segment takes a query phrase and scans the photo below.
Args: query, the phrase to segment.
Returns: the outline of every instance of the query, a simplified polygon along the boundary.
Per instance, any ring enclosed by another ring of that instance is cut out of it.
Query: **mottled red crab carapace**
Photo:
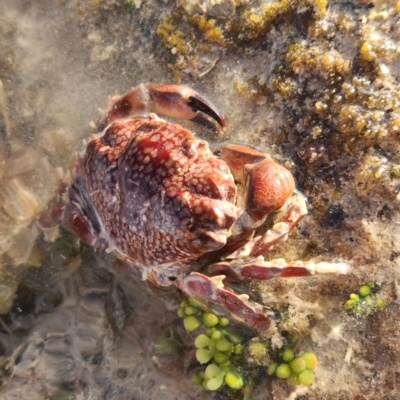
[[[173,85],[157,85],[148,83],[139,85],[122,96],[112,100],[93,130],[91,139],[75,167],[74,181],[68,190],[68,201],[62,211],[61,224],[88,244],[113,251],[122,259],[143,272],[143,278],[158,286],[166,287],[174,285],[188,296],[196,298],[205,304],[223,308],[250,325],[263,330],[269,327],[270,319],[258,305],[251,303],[246,295],[238,295],[224,286],[223,280],[266,280],[277,276],[284,277],[302,276],[314,274],[320,264],[296,262],[287,263],[283,260],[264,261],[263,255],[284,241],[290,231],[307,212],[304,196],[295,191],[294,179],[288,170],[274,161],[270,155],[239,145],[224,145],[219,156],[214,155],[205,141],[197,139],[192,132],[176,124],[162,120],[157,115],[194,121],[214,129],[224,128],[225,122],[213,105],[189,87]],[[270,227],[262,234],[254,238],[254,231],[268,222]],[[272,220],[278,213],[282,217],[277,221]]]

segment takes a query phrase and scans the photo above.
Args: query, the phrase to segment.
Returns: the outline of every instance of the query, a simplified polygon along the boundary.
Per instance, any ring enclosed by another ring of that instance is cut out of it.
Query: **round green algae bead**
[[[267,369],[267,374],[269,375],[273,375],[275,373],[278,366],[278,363],[277,362],[273,362],[275,363],[270,364]]]
[[[285,379],[289,377],[292,371],[291,372],[291,367],[287,364],[283,363],[279,365],[278,366],[276,369],[276,376],[282,379]]]
[[[352,300],[348,300],[344,305],[344,308],[347,310],[351,309],[354,305],[356,303]]]
[[[292,371],[292,372],[287,379],[287,382],[295,386],[300,384],[300,382],[299,375]]]
[[[308,353],[304,353],[299,357],[304,360],[306,364],[306,369],[309,370],[314,370],[317,365],[317,358],[314,353],[306,352]]]
[[[225,374],[218,365],[212,363],[212,364],[208,365],[206,369],[204,374],[205,380],[202,385],[208,390],[216,390],[222,385]]]
[[[193,315],[197,313],[198,312],[198,308],[197,310],[196,308],[191,306],[188,306],[184,308],[184,311],[186,315]]]
[[[295,373],[300,373],[306,369],[306,362],[303,358],[299,357],[296,358],[290,362],[290,366]]]
[[[184,300],[180,303],[180,307],[183,308],[189,305],[189,301],[188,300]]]
[[[219,321],[218,317],[214,314],[209,312],[207,312],[202,315],[202,318],[205,325],[209,327],[213,327],[217,325]]]
[[[211,338],[213,340],[217,340],[221,339],[223,335],[222,334],[219,330],[216,330],[212,333]]]
[[[371,290],[371,289],[368,285],[364,285],[359,288],[359,295],[363,297],[365,297],[370,294]]]
[[[215,348],[219,351],[224,352],[228,352],[232,350],[233,345],[227,339],[223,338],[222,338],[215,341]]]
[[[228,353],[219,351],[214,351],[213,356],[214,361],[218,363],[219,364],[223,363],[229,360],[230,356]]]
[[[205,331],[206,335],[209,335],[207,336],[212,337],[213,333],[217,331],[218,330],[214,327],[205,327]]]
[[[219,366],[221,369],[225,369],[229,367],[231,364],[231,363],[228,359],[228,361],[223,362],[219,364]]]
[[[314,375],[312,371],[308,370],[305,370],[299,374],[299,379],[300,383],[307,386],[312,384],[314,381]]]
[[[353,293],[351,293],[349,297],[350,297],[350,299],[357,301],[359,300],[359,296],[357,294]]]
[[[207,366],[205,370],[205,379],[208,379],[213,378],[218,375],[221,371],[221,370],[218,366],[218,365],[212,363]]]
[[[204,382],[203,387],[210,391],[214,391],[219,389],[223,383],[223,375],[213,378],[209,379]]]
[[[228,372],[225,376],[225,382],[230,388],[235,389],[239,389],[243,387],[243,379],[239,374],[232,372]]]
[[[196,348],[201,349],[205,347],[210,345],[211,341],[211,340],[208,336],[204,334],[199,334],[195,339],[194,343],[196,347]]]
[[[179,308],[177,313],[180,318],[184,318],[186,315],[184,309],[185,308]]]
[[[233,353],[237,355],[242,354],[243,350],[243,346],[241,344],[237,344],[235,345],[234,345],[233,349]]]
[[[225,317],[221,317],[219,320],[219,325],[223,327],[225,327],[229,325],[230,323],[229,319]]]
[[[210,361],[213,355],[211,351],[204,349],[198,349],[196,352],[196,357],[197,361],[201,364],[205,364]]]
[[[185,329],[188,331],[193,331],[197,329],[201,324],[201,321],[197,318],[194,316],[186,316],[183,321],[184,323]]]
[[[189,299],[189,303],[192,307],[199,308],[197,309],[201,308],[201,302],[196,299],[192,298]]]
[[[381,309],[385,307],[385,303],[383,299],[379,298],[376,301],[376,305],[378,309]]]
[[[288,362],[293,360],[294,358],[294,353],[292,349],[291,348],[287,348],[283,351],[282,356],[283,361]]]

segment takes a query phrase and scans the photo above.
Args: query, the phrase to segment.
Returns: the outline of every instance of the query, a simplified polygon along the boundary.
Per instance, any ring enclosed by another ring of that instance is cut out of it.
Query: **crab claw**
[[[114,99],[107,108],[105,121],[101,128],[109,124],[119,118],[124,118],[146,116],[150,113],[154,113],[165,116],[180,119],[191,120],[217,132],[221,129],[225,127],[225,121],[219,113],[214,105],[189,87],[178,85],[172,85],[147,83],[139,85],[120,97]]]
[[[226,310],[239,319],[251,326],[261,331],[268,330],[271,322],[269,317],[251,305],[247,295],[238,295],[224,288],[222,281],[226,277],[223,275],[209,277],[199,273],[194,272],[189,275],[182,278],[177,284],[180,289],[187,295],[195,298],[207,304],[221,306]]]
[[[148,83],[146,85],[152,102],[150,106],[152,112],[175,118],[193,120],[194,122],[203,123],[204,114],[215,120],[223,129],[225,126],[225,122],[222,117],[218,112],[215,106],[191,88],[185,86],[175,85],[165,85],[161,84],[157,85]]]
[[[293,192],[295,187],[293,176],[287,169],[277,163],[271,158],[267,158],[259,163],[245,166],[245,178],[248,196],[246,202],[246,209],[253,220],[259,220],[265,215],[278,211],[284,205],[286,201]]]
[[[236,180],[244,186],[244,192],[247,194],[244,206],[253,224],[259,222],[263,222],[268,214],[276,212],[282,207],[293,192],[295,188],[295,184],[292,174],[284,167],[274,161],[270,155],[244,146],[229,144],[223,147],[221,154],[221,158],[228,164],[231,171]]]

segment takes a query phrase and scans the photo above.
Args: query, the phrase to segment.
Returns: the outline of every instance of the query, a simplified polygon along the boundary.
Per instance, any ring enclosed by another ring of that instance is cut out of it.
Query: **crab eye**
[[[171,276],[167,278],[171,281],[176,281],[177,277],[173,276]]]

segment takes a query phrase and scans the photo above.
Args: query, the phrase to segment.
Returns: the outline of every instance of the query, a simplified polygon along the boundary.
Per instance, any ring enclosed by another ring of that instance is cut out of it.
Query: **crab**
[[[268,330],[271,320],[259,305],[251,302],[246,294],[236,294],[223,283],[227,281],[267,280],[275,277],[294,277],[311,275],[321,270],[338,269],[335,264],[277,260],[265,261],[263,255],[283,242],[307,212],[305,197],[295,190],[293,175],[268,154],[242,145],[225,144],[218,157],[210,150],[207,141],[197,139],[191,131],[179,125],[160,119],[158,115],[175,119],[191,120],[218,132],[225,127],[225,121],[213,105],[195,91],[185,86],[147,83],[141,84],[119,97],[113,98],[106,108],[103,116],[94,126],[91,138],[75,167],[73,183],[67,190],[67,204],[59,208],[61,225],[87,243],[97,248],[107,249],[141,272],[144,279],[158,287],[176,287],[188,296],[200,300],[204,305],[224,309],[235,317],[260,330]],[[271,226],[264,233],[254,236],[261,226]]]

